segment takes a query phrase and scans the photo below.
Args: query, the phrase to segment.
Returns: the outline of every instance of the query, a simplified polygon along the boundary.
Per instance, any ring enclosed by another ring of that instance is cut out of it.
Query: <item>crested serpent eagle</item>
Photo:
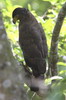
[[[43,78],[45,71],[46,73],[46,61],[48,53],[48,50],[46,41],[46,37],[44,31],[42,27],[38,22],[34,16],[28,9],[24,8],[17,8],[13,11],[12,16],[14,25],[18,19],[19,21],[19,43],[21,48],[23,52],[24,58],[27,66],[31,68],[32,70],[33,75],[37,78],[37,77],[41,77],[42,76]]]

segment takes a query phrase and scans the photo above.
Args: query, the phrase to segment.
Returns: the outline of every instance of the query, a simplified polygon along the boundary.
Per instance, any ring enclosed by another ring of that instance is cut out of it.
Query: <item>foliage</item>
[[[64,0],[19,0],[19,2],[16,0],[0,0],[0,7],[3,8],[2,10],[4,18],[4,22],[6,29],[8,37],[11,42],[11,46],[14,56],[20,61],[24,61],[22,51],[20,49],[18,42],[18,22],[15,26],[12,22],[12,12],[15,8],[20,6],[25,7],[26,7],[34,14],[37,19],[42,25],[46,34],[48,47],[48,50],[50,50],[50,45],[51,41],[52,33],[56,20],[57,16],[59,11],[62,6],[62,4],[66,1]],[[63,94],[64,95],[66,95],[66,78],[65,80],[66,74],[66,60],[63,59],[63,58],[66,54],[66,19],[65,19],[61,30],[60,35],[58,47],[58,53],[59,57],[58,66],[58,74],[64,78],[64,79],[57,83],[53,86],[57,88],[54,88],[54,92],[51,94],[54,96],[55,94],[55,97],[49,96],[51,97],[49,98],[52,100],[60,100],[60,97],[64,98]],[[36,96],[36,98],[33,98],[38,100],[40,99]],[[30,97],[31,97],[33,93],[31,94],[29,91]],[[58,87],[58,91],[57,89]],[[63,98],[62,100],[64,100]],[[52,99],[51,98],[52,97]]]

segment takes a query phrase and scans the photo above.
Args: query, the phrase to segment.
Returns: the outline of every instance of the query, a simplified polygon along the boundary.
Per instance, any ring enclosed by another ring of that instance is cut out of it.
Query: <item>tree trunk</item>
[[[0,100],[28,100],[28,98],[24,90],[23,86],[24,82],[23,83],[22,72],[21,74],[18,67],[20,67],[18,63],[13,56],[11,51],[10,44],[7,37],[5,29],[3,24],[2,15],[0,11]]]

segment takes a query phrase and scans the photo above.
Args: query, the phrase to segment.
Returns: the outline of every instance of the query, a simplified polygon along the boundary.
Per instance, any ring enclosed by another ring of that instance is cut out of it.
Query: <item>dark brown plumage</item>
[[[28,9],[24,8],[17,8],[13,11],[12,16],[14,24],[18,19],[19,21],[19,43],[21,48],[23,52],[24,58],[26,63],[32,70],[34,76],[37,77],[43,76],[46,71],[46,60],[48,53],[47,45],[46,40],[45,34],[43,29],[41,25],[40,25],[36,19],[31,13]]]

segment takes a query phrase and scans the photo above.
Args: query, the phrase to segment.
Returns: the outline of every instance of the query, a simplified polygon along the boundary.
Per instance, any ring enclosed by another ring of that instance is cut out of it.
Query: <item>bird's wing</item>
[[[41,27],[38,23],[37,28],[36,27],[32,27],[31,30],[32,36],[34,40],[34,42],[37,47],[38,51],[40,51],[42,56],[42,58],[46,58],[46,57],[48,54],[48,50],[47,46],[46,37],[43,29],[42,26]]]
[[[35,76],[39,76],[40,74],[44,74],[46,70],[46,55],[45,57],[46,53],[46,49],[45,51],[46,48],[44,48],[48,45],[46,45],[46,41],[44,40],[46,40],[44,35],[43,34],[45,33],[41,33],[40,27],[36,27],[39,25],[35,26],[26,26],[26,24],[24,28],[20,30],[20,34],[23,36],[20,36],[20,44],[22,48],[25,60],[27,65],[32,68],[33,72],[33,73]]]

